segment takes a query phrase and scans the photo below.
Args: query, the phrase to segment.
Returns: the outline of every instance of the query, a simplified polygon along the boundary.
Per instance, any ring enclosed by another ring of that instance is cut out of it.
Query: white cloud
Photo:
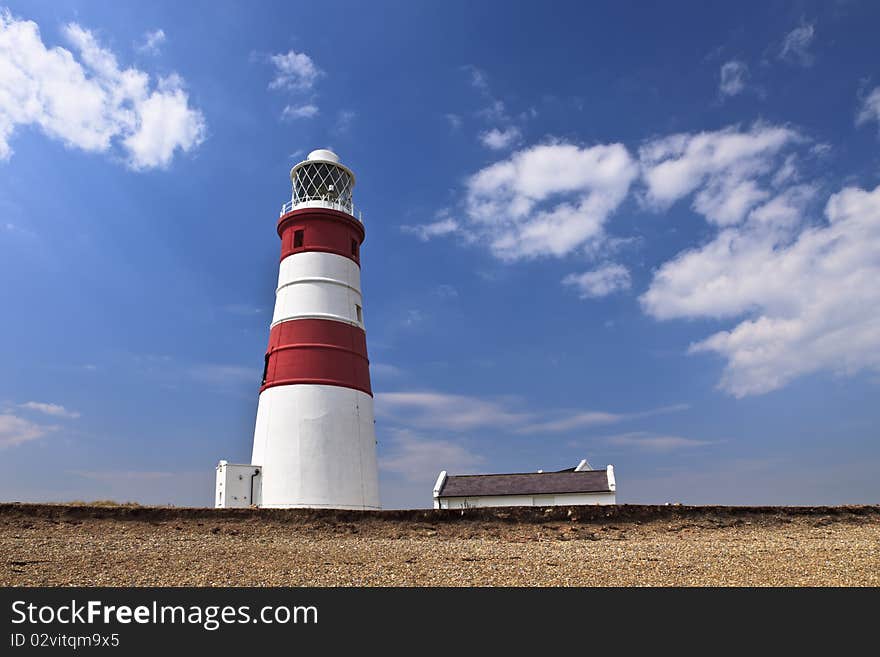
[[[779,55],[780,59],[806,66],[811,66],[814,60],[813,54],[809,52],[809,48],[815,36],[815,32],[814,25],[805,23],[789,32],[784,39]]]
[[[615,423],[624,420],[627,416],[620,414],[597,411],[588,411],[584,412],[576,412],[563,415],[557,419],[544,420],[522,426],[515,431],[524,434],[530,433],[557,432],[568,431]]]
[[[502,130],[496,128],[486,131],[480,134],[479,139],[483,145],[493,150],[502,150],[511,146],[521,138],[521,131],[517,128],[512,126]]]
[[[75,419],[80,417],[80,413],[76,411],[67,410],[64,406],[56,404],[30,401],[19,405],[20,408],[28,410],[35,411],[51,416],[64,418]]]
[[[275,76],[269,85],[269,89],[285,89],[295,91],[302,91],[311,89],[318,78],[324,74],[308,55],[290,50],[289,52],[272,55],[270,59],[275,68]]]
[[[544,413],[542,418],[537,421],[524,425],[516,429],[516,433],[526,434],[550,432],[559,432],[590,428],[596,426],[618,423],[630,420],[662,414],[685,411],[691,407],[687,404],[677,404],[639,412],[625,413],[614,413],[602,411],[553,411]]]
[[[570,274],[563,279],[563,284],[573,287],[578,291],[580,297],[584,299],[604,297],[615,292],[629,289],[631,285],[631,278],[627,268],[619,264],[610,264],[594,270],[579,274]]]
[[[751,208],[768,197],[768,193],[757,181],[774,170],[779,154],[786,148],[802,142],[803,138],[794,130],[787,127],[757,123],[747,130],[731,127],[716,131],[691,134],[677,134],[652,140],[643,145],[640,150],[640,159],[646,191],[645,199],[648,205],[658,209],[666,209],[673,203],[697,191],[692,208],[717,225],[730,225],[740,222]]]
[[[745,89],[746,81],[748,74],[748,67],[744,62],[733,60],[723,64],[720,70],[720,78],[719,91],[721,95],[727,97],[734,96],[740,93]]]
[[[778,188],[790,183],[797,181],[800,176],[797,163],[798,157],[793,153],[788,155],[783,163],[776,171],[773,175],[771,183],[774,187]]]
[[[530,414],[509,409],[501,402],[468,396],[428,392],[391,392],[375,394],[377,415],[415,426],[426,428],[461,431],[484,427],[506,428],[530,419]]]
[[[405,225],[400,228],[403,232],[412,234],[422,241],[426,242],[435,237],[445,236],[459,231],[460,227],[458,222],[454,218],[447,217],[428,224],[416,225]]]
[[[181,79],[176,74],[163,78],[153,88],[148,74],[136,68],[121,69],[113,53],[101,47],[91,32],[74,23],[69,24],[61,31],[79,55],[79,62],[72,52],[61,47],[47,48],[43,43],[36,23],[13,18],[9,11],[0,11],[0,159],[7,159],[13,154],[9,141],[16,126],[35,125],[45,134],[69,146],[92,152],[108,152],[114,144],[123,147],[130,168],[141,169],[168,166],[177,151],[190,152],[203,141],[206,129],[203,114],[191,107]]]
[[[292,120],[301,119],[312,118],[318,115],[319,109],[315,104],[308,104],[296,106],[292,105],[287,105],[282,112],[282,119]]]
[[[158,55],[161,49],[161,45],[166,41],[166,36],[163,29],[155,29],[157,30],[145,32],[142,42],[136,45],[136,49],[143,54],[154,55]]]
[[[0,449],[15,446],[41,438],[51,431],[55,429],[55,427],[41,425],[8,413],[0,413]]]
[[[646,432],[632,432],[602,438],[612,445],[635,448],[653,451],[671,451],[676,449],[697,447],[712,444],[712,441],[696,440],[674,435],[659,435]]]
[[[546,256],[564,256],[576,248],[604,238],[603,226],[608,217],[625,198],[631,183],[637,174],[637,168],[625,147],[620,144],[597,145],[583,148],[568,143],[549,143],[535,146],[513,153],[509,158],[488,166],[467,179],[466,213],[472,229],[488,243],[493,255],[505,261]]]
[[[869,122],[877,122],[880,126],[880,87],[875,87],[863,100],[856,119],[856,125],[862,125]]]
[[[815,188],[804,186],[787,191],[753,211],[743,226],[725,229],[704,246],[684,252],[660,268],[641,301],[646,312],[659,319],[678,317],[745,318],[732,329],[718,332],[692,345],[691,352],[715,352],[727,360],[719,387],[737,396],[763,393],[780,388],[799,376],[824,370],[847,376],[863,370],[880,371],[880,230],[880,186],[871,192],[851,186],[830,197],[825,210],[826,222],[801,228],[807,202],[815,193]]]
[[[390,453],[380,459],[381,470],[399,475],[411,482],[424,484],[428,492],[442,469],[452,473],[461,474],[472,473],[485,459],[453,441],[426,438],[406,429],[391,429],[392,445]]]
[[[783,253],[777,251],[780,239],[788,239],[788,234],[766,229],[762,225],[772,227],[779,222],[784,226],[801,219],[806,202],[810,198],[809,189],[799,192],[793,191],[776,198],[754,211],[748,226],[742,229],[725,229],[713,240],[704,246],[684,252],[665,264],[656,272],[649,288],[640,299],[645,311],[657,319],[709,317],[719,319],[736,316],[753,309],[756,297],[774,294],[776,303],[784,303],[793,293],[786,288],[790,280],[779,281],[776,276],[774,261]]]
[[[480,397],[432,392],[392,392],[375,394],[377,416],[402,425],[434,430],[465,431],[480,429],[500,429],[519,434],[552,433],[582,429],[660,414],[686,410],[689,406],[681,404],[632,413],[615,413],[592,410],[548,410],[536,411],[525,409],[520,401],[515,399],[489,399]]]
[[[130,163],[133,169],[163,168],[169,165],[177,149],[188,151],[204,139],[205,125],[200,113],[189,108],[187,95],[180,85],[180,78],[173,77],[160,79],[160,92],[154,92],[141,102],[139,108],[139,122],[136,130],[124,139],[123,143],[131,155]]]
[[[761,188],[756,181],[739,179],[735,176],[731,178],[716,176],[694,197],[693,209],[714,223],[722,226],[739,223],[746,215],[748,211],[769,196],[769,192]]]

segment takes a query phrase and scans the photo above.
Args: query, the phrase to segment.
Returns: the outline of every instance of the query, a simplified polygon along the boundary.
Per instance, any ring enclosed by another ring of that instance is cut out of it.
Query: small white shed
[[[433,491],[435,509],[457,509],[485,507],[526,506],[616,505],[616,484],[613,466],[609,464],[605,469],[595,470],[584,460],[576,467],[556,472],[468,475],[447,475],[446,470],[440,473]]]
[[[260,503],[261,483],[261,467],[248,464],[233,464],[221,459],[216,468],[215,508],[246,508]]]

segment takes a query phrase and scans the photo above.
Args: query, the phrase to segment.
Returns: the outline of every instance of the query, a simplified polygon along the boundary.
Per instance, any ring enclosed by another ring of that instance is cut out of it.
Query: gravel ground
[[[43,585],[110,586],[461,586],[880,586],[880,507],[773,508],[717,507],[622,507],[480,510],[461,512],[418,511],[357,513],[344,512],[191,509],[0,504],[0,584],[7,586]]]

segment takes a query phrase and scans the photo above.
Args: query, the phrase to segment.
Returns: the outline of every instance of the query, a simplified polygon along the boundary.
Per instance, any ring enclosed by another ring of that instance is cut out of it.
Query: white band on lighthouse
[[[360,288],[360,267],[351,259],[334,254],[319,252],[305,252],[288,256],[281,262],[275,309],[272,321],[273,326],[280,322],[306,318],[320,318],[344,322],[363,328],[363,304]]]

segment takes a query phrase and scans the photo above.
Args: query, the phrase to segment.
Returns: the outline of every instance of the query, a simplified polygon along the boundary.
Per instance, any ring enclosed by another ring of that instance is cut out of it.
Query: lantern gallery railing
[[[334,199],[312,198],[307,200],[289,201],[283,204],[279,216],[282,216],[299,207],[324,207],[337,210],[349,214],[362,223],[363,223],[362,212],[354,206],[353,201],[343,202]]]

